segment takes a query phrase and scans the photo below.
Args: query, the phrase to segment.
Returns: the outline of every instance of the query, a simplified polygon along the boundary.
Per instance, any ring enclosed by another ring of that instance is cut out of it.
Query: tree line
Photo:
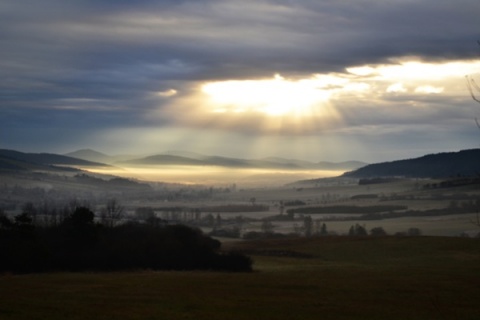
[[[95,220],[95,215],[88,207],[78,206],[59,223],[46,225],[35,224],[31,215],[27,211],[12,218],[0,211],[0,272],[24,273],[62,271],[108,271],[141,269],[162,270],[193,270],[252,271],[252,258],[239,253],[220,251],[221,243],[205,234],[199,229],[177,224],[173,225],[161,223],[157,220],[146,223],[131,221],[116,225],[112,223],[102,223]]]

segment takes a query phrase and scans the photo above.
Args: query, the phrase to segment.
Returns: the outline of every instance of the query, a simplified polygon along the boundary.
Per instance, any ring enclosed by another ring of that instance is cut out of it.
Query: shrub
[[[387,234],[385,230],[381,227],[375,227],[370,230],[370,235],[373,236],[386,236]]]
[[[421,230],[418,228],[412,227],[407,230],[407,235],[410,236],[420,236],[421,234]]]

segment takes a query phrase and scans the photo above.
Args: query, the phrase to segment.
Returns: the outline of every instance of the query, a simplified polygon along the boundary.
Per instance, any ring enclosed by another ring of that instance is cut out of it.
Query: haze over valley
[[[199,320],[236,319],[314,320],[321,319],[480,319],[480,43],[479,0],[388,0],[182,0],[24,1],[0,0],[0,320],[60,319],[81,320],[195,319]]]
[[[417,158],[372,164],[350,161],[335,163],[276,158],[246,159],[209,156],[183,151],[170,152],[138,158],[134,156],[111,156],[92,150],[80,150],[66,155],[26,153],[10,150],[0,150],[0,163],[4,192],[1,205],[13,214],[22,208],[26,201],[38,206],[51,202],[67,203],[73,199],[84,201],[100,209],[109,198],[120,201],[132,218],[138,208],[150,207],[158,218],[174,219],[167,214],[170,207],[183,212],[198,210],[204,218],[215,213],[227,221],[226,230],[238,228],[237,237],[260,230],[263,223],[272,219],[272,231],[282,234],[304,233],[294,225],[304,224],[303,217],[310,217],[318,223],[329,224],[331,234],[344,234],[352,224],[368,222],[370,228],[385,228],[391,234],[422,227],[423,234],[457,236],[463,234],[473,236],[477,232],[472,225],[480,199],[478,191],[480,166],[480,149],[427,155]],[[212,225],[197,220],[205,231],[210,232]],[[291,209],[289,217],[283,215]]]
[[[367,165],[359,161],[349,161],[336,163],[330,162],[312,162],[301,160],[272,157],[260,159],[245,159],[217,156],[210,156],[184,151],[169,151],[162,154],[142,157],[128,156],[109,156],[93,150],[81,150],[64,155],[89,161],[107,163],[111,167],[88,168],[90,171],[140,179],[141,180],[174,183],[199,184],[215,186],[236,184],[242,187],[255,187],[278,186],[298,180],[337,176],[343,173]]]

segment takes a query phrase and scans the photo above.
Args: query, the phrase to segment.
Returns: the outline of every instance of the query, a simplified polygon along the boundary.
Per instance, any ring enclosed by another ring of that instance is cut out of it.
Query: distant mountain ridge
[[[345,173],[340,177],[352,178],[401,177],[424,178],[441,178],[465,176],[480,176],[480,149],[471,149],[454,152],[449,152],[427,155],[417,158],[372,164],[355,161],[341,162],[337,163],[329,162],[314,162],[276,157],[270,157],[252,160],[217,156],[208,156],[186,152],[173,152],[117,162],[120,165],[178,165],[201,166],[219,166],[233,168],[297,169],[326,170],[352,170]],[[26,153],[13,150],[0,149],[0,169],[5,170],[72,170],[76,167],[87,167],[110,166],[103,162],[90,160],[106,160],[111,161],[118,158],[88,149],[80,150],[68,154],[85,157],[84,159],[63,155],[48,153]]]
[[[288,169],[301,169],[324,170],[350,170],[359,168],[366,165],[366,163],[355,161],[342,162],[338,163],[328,162],[321,162],[317,163],[300,160],[272,157],[261,159],[246,159],[218,156],[205,156],[197,154],[193,154],[194,158],[190,157],[188,152],[183,153],[177,152],[186,156],[176,155],[172,153],[155,155],[147,157],[118,162],[117,165],[181,165],[204,166],[217,166],[235,168],[255,168]]]
[[[109,155],[90,149],[82,149],[76,151],[64,154],[66,156],[84,160],[101,163],[110,164],[121,161],[125,161],[136,157],[132,156],[126,155],[119,155],[113,156]]]
[[[298,169],[310,169],[333,170],[350,170],[359,168],[367,165],[367,163],[358,161],[331,162],[323,161],[316,163],[310,161],[294,159],[290,159],[279,157],[267,157],[260,159],[249,160],[237,158],[218,156],[209,156],[187,151],[170,150],[166,152],[166,155],[174,155],[192,159],[201,160],[206,162],[206,165],[217,165],[237,167],[258,167],[263,168],[270,167]]]
[[[210,156],[189,152],[176,151],[139,158],[131,159],[131,156],[110,156],[94,150],[88,149],[84,149],[68,153],[64,155],[45,153],[26,153],[13,150],[0,149],[0,169],[21,170],[27,170],[54,169],[53,166],[72,167],[107,167],[111,165],[125,166],[144,165],[154,166],[169,165],[210,166],[217,166],[231,168],[246,168],[308,170],[352,170],[366,165],[366,163],[355,161],[341,162],[337,163],[331,162],[322,162],[316,163],[302,160],[292,159],[286,159],[278,157],[271,157],[260,159],[247,159],[219,156]]]
[[[368,165],[350,172],[346,172],[342,177],[359,178],[397,177],[426,178],[443,178],[463,176],[480,176],[480,149],[471,149],[454,152],[449,152],[426,155],[418,158],[402,160],[373,164]]]
[[[25,153],[13,150],[0,149],[0,169],[17,170],[54,170],[65,169],[64,166],[81,166],[85,167],[94,166],[108,166],[104,164],[56,154],[46,153]]]
[[[156,155],[152,156],[147,157],[118,162],[119,165],[178,165],[204,165],[204,161],[185,157],[173,155]]]
[[[213,155],[206,155],[188,151],[174,150],[170,150],[164,153],[144,157],[136,158],[132,156],[111,156],[89,149],[83,149],[66,154],[66,155],[86,160],[107,163],[118,166],[147,165],[151,166],[162,165],[178,165],[201,166],[217,166],[235,168],[260,168],[283,169],[340,170],[354,170],[368,164],[360,161],[332,162],[320,162],[316,163],[303,160],[293,159],[287,159],[279,157],[269,157],[261,159],[245,159],[221,156]]]

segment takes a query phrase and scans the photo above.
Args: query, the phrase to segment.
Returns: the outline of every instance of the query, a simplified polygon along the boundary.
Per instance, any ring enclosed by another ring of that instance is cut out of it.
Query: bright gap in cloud
[[[363,96],[371,99],[389,93],[400,93],[437,94],[447,92],[452,81],[461,81],[466,74],[480,72],[480,60],[472,61],[453,61],[440,63],[424,62],[414,58],[403,58],[396,60],[392,60],[391,64],[385,64],[358,66],[346,68],[344,73],[315,74],[299,79],[287,79],[278,74],[272,79],[244,80],[230,80],[205,83],[201,88],[202,93],[206,96],[207,112],[239,114],[251,112],[263,114],[269,116],[283,116],[308,117],[321,114],[322,108],[326,108],[331,103],[339,102],[347,96]]]
[[[212,112],[221,113],[231,112],[235,113],[252,112],[259,112],[269,116],[277,116],[292,115],[297,117],[308,116],[312,114],[314,108],[320,107],[329,99],[330,93],[322,88],[318,81],[314,79],[303,79],[295,81],[285,79],[277,73],[273,79],[253,80],[235,80],[207,83],[202,87],[202,91],[208,95],[210,101],[214,106]]]
[[[179,92],[173,100],[168,110],[162,109],[162,116],[169,115],[178,123],[188,126],[253,133],[312,134],[341,129],[350,124],[361,126],[366,114],[372,114],[370,122],[388,113],[389,124],[394,124],[397,118],[401,123],[405,118],[405,114],[416,112],[419,105],[423,107],[425,114],[434,114],[441,111],[447,101],[458,104],[461,99],[469,100],[464,78],[465,74],[480,74],[480,60],[436,62],[428,62],[415,58],[403,58],[392,61],[388,64],[376,64],[347,67],[344,72],[312,74],[294,78],[277,74],[267,79],[237,79],[199,83],[197,87],[185,94]],[[439,99],[424,101],[425,95],[436,95]]]

